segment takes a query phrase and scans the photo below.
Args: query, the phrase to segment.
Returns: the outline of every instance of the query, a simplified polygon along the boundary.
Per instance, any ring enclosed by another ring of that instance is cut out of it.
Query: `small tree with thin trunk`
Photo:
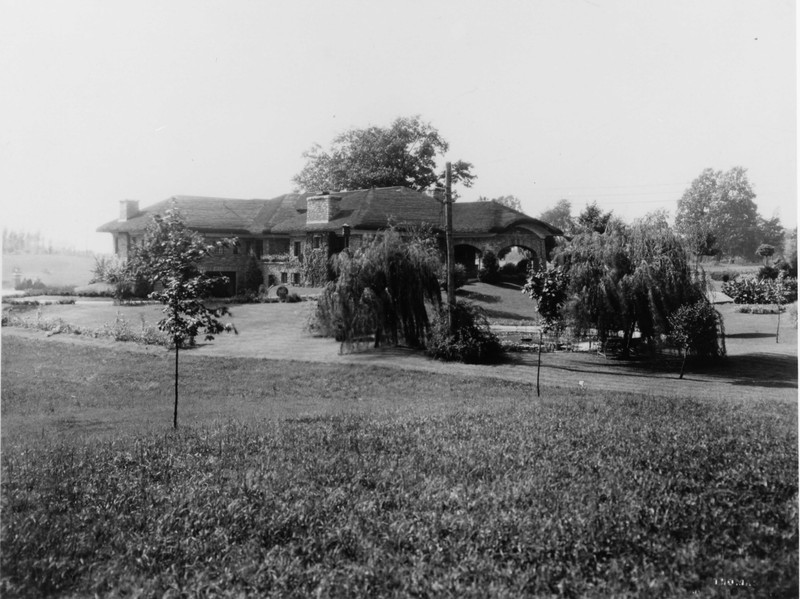
[[[778,274],[778,276],[772,289],[772,293],[773,299],[776,304],[777,310],[776,342],[779,343],[780,324],[780,320],[782,308],[785,299],[784,294],[784,288],[785,272],[781,270]]]
[[[162,215],[156,215],[148,225],[142,243],[135,247],[127,266],[131,275],[144,277],[157,288],[148,297],[159,300],[163,304],[165,317],[158,322],[158,328],[170,336],[175,350],[175,374],[173,427],[177,428],[179,365],[179,349],[193,345],[197,335],[204,331],[206,340],[212,340],[214,335],[232,328],[220,322],[219,317],[228,313],[226,308],[208,308],[202,301],[219,278],[207,276],[199,270],[197,263],[217,247],[230,245],[232,240],[221,240],[213,244],[208,244],[199,233],[188,228],[177,208],[173,205]]]
[[[724,355],[724,345],[721,341],[722,327],[721,316],[707,300],[701,300],[691,304],[683,305],[668,317],[671,328],[670,337],[683,349],[683,358],[679,378],[683,379],[687,358],[690,352],[702,358],[714,358]]]

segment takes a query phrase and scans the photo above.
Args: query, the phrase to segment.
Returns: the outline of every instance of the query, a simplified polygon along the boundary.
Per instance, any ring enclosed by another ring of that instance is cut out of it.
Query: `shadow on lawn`
[[[769,388],[798,388],[797,356],[763,353],[730,356],[711,364],[695,364],[688,362],[684,376],[688,380],[704,380],[711,383],[725,383],[733,385]],[[561,354],[557,360],[549,359],[545,353],[542,368],[590,375],[621,376],[640,378],[678,378],[681,360],[677,358],[632,360],[608,359],[590,354]],[[535,358],[520,358],[510,362],[527,363],[535,363]]]
[[[728,379],[732,385],[754,386],[772,388],[798,388],[797,357],[789,355],[762,353],[729,356],[718,364],[695,368],[693,372],[707,376]]]
[[[492,295],[461,289],[457,289],[456,294],[458,297],[474,301],[479,301],[485,303],[498,303],[502,301],[501,295]]]
[[[484,313],[488,318],[512,320],[524,320],[531,321],[531,314],[527,314],[520,312],[515,312],[500,310],[496,310],[489,308],[484,308]]]

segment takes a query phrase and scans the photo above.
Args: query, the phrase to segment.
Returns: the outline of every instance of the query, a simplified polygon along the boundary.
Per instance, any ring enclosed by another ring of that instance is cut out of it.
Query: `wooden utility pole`
[[[452,211],[452,203],[451,162],[446,162],[445,185],[445,216],[446,222],[447,282],[448,322],[449,328],[452,334],[454,328],[453,317],[453,311],[455,304],[454,258],[453,234]]]

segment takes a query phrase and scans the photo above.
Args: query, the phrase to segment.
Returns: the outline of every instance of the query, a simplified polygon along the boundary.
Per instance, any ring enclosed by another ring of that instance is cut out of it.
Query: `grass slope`
[[[544,400],[534,400],[531,385],[460,376],[414,374],[377,367],[224,359],[186,361],[179,433],[170,432],[170,364],[160,355],[109,352],[92,346],[70,348],[7,336],[3,349],[2,535],[0,539],[0,592],[5,596],[314,596],[691,596],[798,596],[796,404],[766,399],[717,401],[618,393],[555,390]],[[732,589],[720,580],[744,583]]]
[[[2,254],[2,274],[3,288],[13,288],[13,273],[15,268],[20,268],[23,279],[40,280],[49,286],[87,285],[92,276],[92,270],[95,265],[95,258],[91,256],[79,256],[60,254]]]

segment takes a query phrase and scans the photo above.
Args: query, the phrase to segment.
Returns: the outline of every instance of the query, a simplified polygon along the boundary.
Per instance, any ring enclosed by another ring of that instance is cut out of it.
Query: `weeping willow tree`
[[[432,236],[417,232],[405,240],[396,229],[392,228],[367,240],[358,248],[346,250],[331,258],[335,281],[328,284],[318,303],[315,326],[322,334],[334,336],[345,345],[351,345],[357,340],[373,334],[376,347],[386,340],[395,345],[402,342],[413,347],[423,347],[429,327],[429,321],[426,303],[438,308],[441,302],[441,295],[438,274],[440,262],[436,241]]]
[[[578,235],[556,255],[556,261],[567,270],[569,279],[569,298],[564,307],[565,315],[579,332],[595,328],[602,342],[620,330],[623,334],[623,354],[627,354],[635,331],[639,331],[643,339],[650,340],[670,332],[671,327],[669,317],[682,306],[702,301],[705,297],[705,282],[694,275],[689,259],[680,241],[669,226],[664,213],[656,213],[627,226],[618,222],[611,224],[605,233],[589,232]]]

